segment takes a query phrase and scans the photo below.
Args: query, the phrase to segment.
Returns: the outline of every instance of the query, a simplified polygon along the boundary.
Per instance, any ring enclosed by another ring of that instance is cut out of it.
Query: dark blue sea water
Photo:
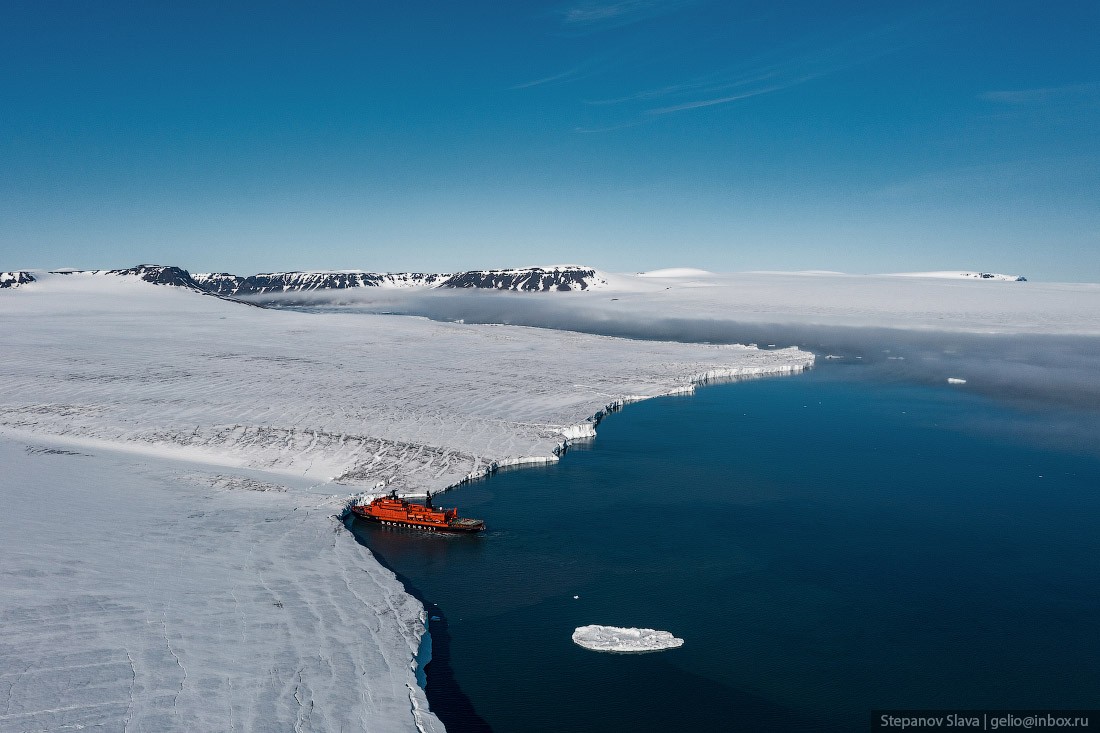
[[[442,496],[440,502],[487,521],[490,530],[478,537],[450,537],[355,525],[356,534],[421,597],[434,604],[437,659],[428,667],[428,696],[452,733],[490,728],[499,733],[543,731],[865,730],[872,708],[1096,708],[1100,695],[1100,457],[1060,451],[1032,440],[1056,414],[1023,411],[954,388],[868,382],[856,366],[822,368],[806,375],[706,387],[693,395],[637,403],[603,421],[592,444],[570,450],[557,465],[505,472]],[[687,642],[679,649],[644,655],[599,654],[577,647],[569,638],[575,627],[592,623],[667,629]]]

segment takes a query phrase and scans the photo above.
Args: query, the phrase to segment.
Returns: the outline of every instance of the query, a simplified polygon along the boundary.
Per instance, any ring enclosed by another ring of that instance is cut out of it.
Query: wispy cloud
[[[985,101],[1011,105],[1033,105],[1079,101],[1100,96],[1100,83],[1093,83],[1078,84],[1013,90],[997,90],[985,92],[978,96]]]
[[[726,105],[792,88],[866,63],[904,47],[904,22],[874,28],[831,43],[820,43],[821,39],[805,39],[756,59],[758,65],[747,64],[722,71],[713,71],[691,80],[638,91],[626,95],[586,101],[590,107],[620,108],[644,119],[705,108]],[[609,125],[598,129],[614,130],[624,125]]]
[[[565,9],[561,13],[562,22],[567,26],[576,28],[585,27],[589,28],[626,25],[669,13],[687,4],[693,0],[586,0]]]
[[[513,85],[508,89],[515,90],[524,89],[563,81],[575,78],[585,69],[584,65],[580,65],[556,74]]]
[[[775,78],[778,72],[774,70],[770,70],[731,81],[715,82],[714,79],[676,84],[638,92],[625,96],[607,99],[588,100],[584,103],[593,106],[605,106],[622,104],[632,102],[646,102],[680,95],[693,94],[697,95],[718,93],[760,82],[764,82]]]
[[[869,63],[914,44],[913,25],[923,22],[923,14],[888,14],[877,21],[863,15],[811,30],[782,44],[746,45],[760,49],[756,55],[737,57],[730,49],[730,31],[726,29],[701,36],[696,47],[673,45],[641,48],[639,43],[653,39],[644,33],[632,47],[628,38],[617,52],[621,74],[608,73],[606,56],[600,75],[629,83],[648,78],[654,85],[606,90],[592,95],[593,85],[586,85],[590,95],[580,101],[586,106],[586,123],[573,129],[579,133],[612,132],[679,113],[734,104],[762,96],[774,94]],[[583,0],[559,13],[564,25],[573,25],[586,32],[607,23],[624,23],[671,11],[698,0]],[[593,70],[579,75],[576,69],[512,87],[520,88],[596,75]],[[726,66],[705,66],[705,62],[726,57],[732,62]],[[773,22],[769,15],[756,22]]]
[[[783,83],[758,88],[737,94],[699,100],[646,110],[649,115],[661,115],[730,103],[786,89],[811,80],[825,74],[811,74],[804,77],[789,80]]]
[[[637,119],[615,124],[599,127],[589,127],[579,126],[574,128],[574,132],[585,134],[605,133],[637,126],[643,123],[644,119]]]

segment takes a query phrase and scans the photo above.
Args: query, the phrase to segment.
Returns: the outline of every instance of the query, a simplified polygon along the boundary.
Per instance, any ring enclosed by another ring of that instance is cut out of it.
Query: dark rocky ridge
[[[492,270],[470,271],[453,275],[440,284],[440,287],[457,288],[475,288],[533,292],[586,290],[593,285],[606,283],[593,268],[567,266],[547,269],[537,267],[505,270]]]
[[[442,274],[414,273],[400,273],[386,274],[363,272],[290,272],[286,273],[264,273],[246,277],[224,273],[196,274],[193,278],[200,287],[208,291],[223,295],[239,296],[277,292],[295,292],[362,287],[399,286],[435,286],[449,276]]]
[[[206,292],[204,288],[194,281],[189,272],[179,267],[143,264],[127,269],[106,270],[106,274],[117,275],[138,275],[142,280],[155,284],[176,286]]]
[[[69,275],[80,273],[90,273],[98,275],[132,275],[137,276],[144,281],[154,284],[185,288],[206,295],[258,307],[256,304],[238,300],[202,286],[192,277],[188,271],[176,266],[170,266],[143,264],[131,268],[123,269],[86,271],[78,270],[65,270],[51,271],[51,274]]]
[[[195,274],[193,279],[199,287],[213,293],[230,296],[258,295],[274,293],[343,289],[363,287],[416,287],[475,288],[534,292],[584,290],[605,282],[594,268],[568,266],[553,268],[530,268],[470,271],[456,274],[347,272],[308,272],[264,273],[245,277],[228,273]]]
[[[13,271],[11,272],[0,272],[0,289],[7,288],[12,288],[35,281],[35,279],[30,273],[23,271]]]
[[[126,269],[84,271],[60,270],[53,274],[71,274],[79,272],[114,275],[133,275],[153,284],[181,287],[229,299],[242,296],[369,287],[418,287],[468,289],[485,289],[532,292],[587,290],[594,286],[606,284],[606,280],[593,268],[570,266],[546,268],[536,267],[499,270],[477,270],[453,274],[441,273],[378,273],[357,271],[264,273],[248,276],[241,276],[228,273],[198,273],[193,275],[180,267],[145,264]],[[2,273],[4,279],[0,279],[0,287],[8,287],[35,280],[28,272]]]

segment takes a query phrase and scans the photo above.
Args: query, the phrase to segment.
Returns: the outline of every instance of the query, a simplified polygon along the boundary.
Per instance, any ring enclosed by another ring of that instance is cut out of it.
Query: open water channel
[[[480,536],[446,536],[353,523],[353,532],[429,606],[436,657],[428,667],[428,698],[450,731],[574,732],[702,730],[815,731],[866,729],[872,708],[1097,708],[1100,682],[1100,457],[1035,443],[997,426],[1054,421],[1054,413],[1021,411],[949,386],[918,386],[867,380],[858,366],[828,366],[803,375],[706,387],[689,397],[662,398],[631,405],[604,420],[593,443],[571,448],[557,465],[504,472],[439,496],[436,503],[485,520],[489,529]],[[661,628],[685,639],[683,648],[645,655],[604,654],[581,649],[570,641],[575,626],[594,624]]]

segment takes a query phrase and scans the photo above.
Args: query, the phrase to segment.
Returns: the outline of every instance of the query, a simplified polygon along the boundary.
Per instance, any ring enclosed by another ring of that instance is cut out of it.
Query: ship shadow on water
[[[492,729],[484,719],[479,716],[468,697],[460,688],[451,665],[451,639],[445,613],[436,605],[421,595],[419,590],[387,561],[385,556],[387,545],[390,550],[399,551],[400,546],[415,542],[423,550],[427,539],[429,547],[436,542],[440,551],[445,552],[445,544],[453,541],[477,542],[476,536],[425,533],[412,529],[387,527],[359,520],[353,516],[346,519],[345,524],[358,543],[367,548],[381,565],[395,574],[407,592],[421,602],[428,618],[431,641],[431,659],[423,670],[427,680],[425,692],[431,710],[445,726],[448,733],[492,733]]]

